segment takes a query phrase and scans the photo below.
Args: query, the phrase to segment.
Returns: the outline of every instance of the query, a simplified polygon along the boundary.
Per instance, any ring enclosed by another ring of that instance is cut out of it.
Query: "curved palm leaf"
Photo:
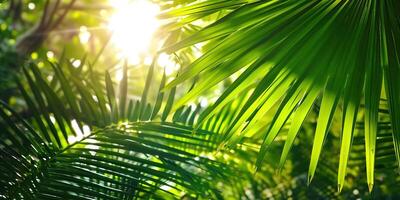
[[[4,162],[1,166],[1,194],[3,198],[76,199],[121,199],[148,198],[152,199],[175,198],[184,192],[188,196],[194,196],[212,198],[221,198],[216,186],[218,182],[231,182],[227,177],[235,173],[232,168],[220,162],[200,155],[214,152],[219,142],[215,133],[199,129],[195,135],[191,126],[176,124],[180,122],[193,121],[186,113],[175,123],[162,122],[148,121],[158,116],[162,97],[157,99],[154,108],[145,102],[146,91],[134,107],[133,102],[127,98],[127,67],[124,68],[124,77],[120,83],[120,91],[116,96],[110,76],[106,75],[105,85],[107,90],[100,90],[105,86],[90,72],[85,79],[78,69],[67,65],[68,71],[53,63],[54,78],[50,83],[45,79],[38,68],[34,64],[24,69],[25,76],[34,97],[18,82],[21,93],[29,107],[32,116],[25,119],[4,103],[1,103],[0,111],[2,132],[1,137],[1,158]],[[169,110],[173,101],[168,101],[161,116],[168,116]],[[151,79],[151,70],[147,79]],[[169,96],[173,98],[173,91]],[[194,115],[198,113],[186,112]]]
[[[207,42],[207,51],[198,59],[183,69],[182,73],[165,87],[171,88],[199,74],[203,77],[193,89],[177,103],[176,108],[207,89],[209,85],[216,84],[242,69],[245,69],[209,110],[202,114],[197,126],[201,126],[207,118],[219,112],[223,106],[228,104],[236,97],[245,94],[251,88],[251,92],[241,110],[225,131],[225,140],[232,140],[240,131],[242,135],[250,131],[254,124],[261,123],[264,115],[277,104],[279,108],[275,112],[271,125],[263,130],[264,137],[257,163],[259,168],[268,149],[285,124],[290,120],[292,125],[289,139],[284,151],[282,163],[293,141],[313,104],[321,104],[312,150],[308,178],[309,183],[314,175],[330,125],[334,120],[336,110],[340,107],[343,118],[340,123],[342,127],[340,154],[338,172],[338,190],[343,188],[357,115],[365,111],[366,168],[369,188],[373,189],[374,173],[375,142],[377,133],[379,99],[387,96],[396,158],[400,163],[399,142],[400,87],[395,78],[400,76],[399,44],[400,28],[399,24],[400,18],[396,11],[400,9],[399,1],[299,1],[285,0],[281,1],[251,1],[232,9],[227,4],[226,9],[231,9],[229,13],[183,40],[164,49],[167,52],[174,52],[197,43]],[[207,13],[208,8],[225,1],[204,1],[185,8],[178,8],[168,12],[160,17],[170,18],[177,17],[185,19]],[[361,101],[365,101],[365,108],[359,109]]]

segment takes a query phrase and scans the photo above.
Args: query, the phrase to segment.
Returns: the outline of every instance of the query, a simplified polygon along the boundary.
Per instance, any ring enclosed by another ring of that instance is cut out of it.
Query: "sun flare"
[[[125,0],[113,0],[109,3],[114,7],[115,11],[110,18],[108,25],[109,29],[113,32],[112,41],[119,50],[123,57],[127,58],[132,61],[136,61],[139,60],[140,56],[144,54],[149,53],[153,37],[160,24],[156,16],[159,13],[160,9],[157,5],[145,0],[135,0],[131,1]]]

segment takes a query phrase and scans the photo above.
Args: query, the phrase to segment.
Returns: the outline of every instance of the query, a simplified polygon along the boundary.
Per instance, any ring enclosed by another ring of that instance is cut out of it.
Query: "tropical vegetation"
[[[376,1],[370,0],[351,1],[341,0],[223,0],[125,1],[124,7],[114,5],[116,1],[68,0],[41,1],[29,0],[0,1],[0,161],[0,198],[5,199],[368,199],[395,199],[400,197],[400,86],[397,80],[400,76],[400,2],[395,0]],[[158,8],[153,31],[151,21],[145,21],[149,11]],[[148,40],[146,49],[138,49]]]

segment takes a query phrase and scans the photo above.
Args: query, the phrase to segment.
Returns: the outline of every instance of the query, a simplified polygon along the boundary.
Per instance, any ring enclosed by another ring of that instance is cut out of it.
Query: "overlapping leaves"
[[[217,135],[207,131],[201,131],[194,135],[192,127],[172,123],[164,122],[169,113],[175,92],[170,92],[170,101],[160,109],[163,100],[161,92],[154,106],[145,101],[146,91],[141,100],[134,102],[127,97],[127,66],[124,67],[124,77],[119,85],[120,92],[116,95],[110,76],[106,74],[105,87],[94,72],[82,73],[82,66],[75,68],[67,64],[66,70],[53,63],[54,77],[49,83],[34,64],[23,70],[31,92],[28,92],[22,84],[18,82],[22,96],[29,107],[30,117],[22,117],[5,103],[1,103],[1,156],[2,160],[1,171],[1,198],[76,199],[122,199],[145,198],[151,199],[174,198],[181,195],[219,198],[220,194],[215,186],[218,181],[231,181],[225,177],[234,172],[227,165],[201,155],[214,152],[219,142]],[[190,110],[187,115],[175,114],[176,122],[185,124],[191,121],[191,116],[198,114]],[[157,123],[148,121],[157,117]],[[151,79],[151,70],[147,79]],[[158,114],[161,109],[162,115]]]
[[[396,80],[400,75],[400,65],[399,52],[400,46],[399,1],[384,1],[305,1],[283,0],[281,1],[255,1],[246,3],[189,37],[172,46],[165,48],[165,52],[174,52],[197,43],[208,42],[205,54],[185,68],[181,74],[166,87],[170,88],[201,73],[203,78],[192,91],[178,102],[178,107],[207,89],[209,85],[213,85],[229,77],[240,70],[245,70],[210,108],[200,116],[199,125],[205,119],[218,113],[224,105],[229,104],[233,99],[251,89],[251,94],[225,132],[225,142],[235,142],[252,129],[254,124],[264,123],[261,118],[277,106],[271,125],[264,129],[264,141],[259,154],[257,164],[259,168],[267,150],[284,125],[290,121],[291,126],[282,157],[283,162],[308,112],[315,103],[320,104],[320,110],[313,145],[308,176],[309,182],[313,178],[329,128],[332,123],[336,110],[340,108],[342,115],[341,145],[338,172],[338,181],[339,191],[343,188],[347,165],[353,137],[355,124],[360,113],[365,113],[365,138],[368,185],[372,190],[374,179],[374,163],[378,118],[379,100],[387,97],[392,127],[395,155],[400,163],[399,142],[400,87]],[[214,6],[215,1],[201,2],[201,9],[185,10],[178,8],[163,16],[175,16],[184,19],[202,13],[207,13],[207,9]],[[365,102],[365,109],[359,110],[361,102]]]

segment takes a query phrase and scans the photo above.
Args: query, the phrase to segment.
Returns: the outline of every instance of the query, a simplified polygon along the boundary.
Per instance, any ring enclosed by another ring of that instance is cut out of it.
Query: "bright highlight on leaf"
[[[149,52],[153,36],[160,24],[156,17],[160,10],[158,6],[148,1],[144,0],[129,1],[127,0],[113,0],[109,2],[115,9],[114,14],[109,18],[108,28],[113,32],[112,41],[121,52],[124,58],[135,60],[143,54]]]

